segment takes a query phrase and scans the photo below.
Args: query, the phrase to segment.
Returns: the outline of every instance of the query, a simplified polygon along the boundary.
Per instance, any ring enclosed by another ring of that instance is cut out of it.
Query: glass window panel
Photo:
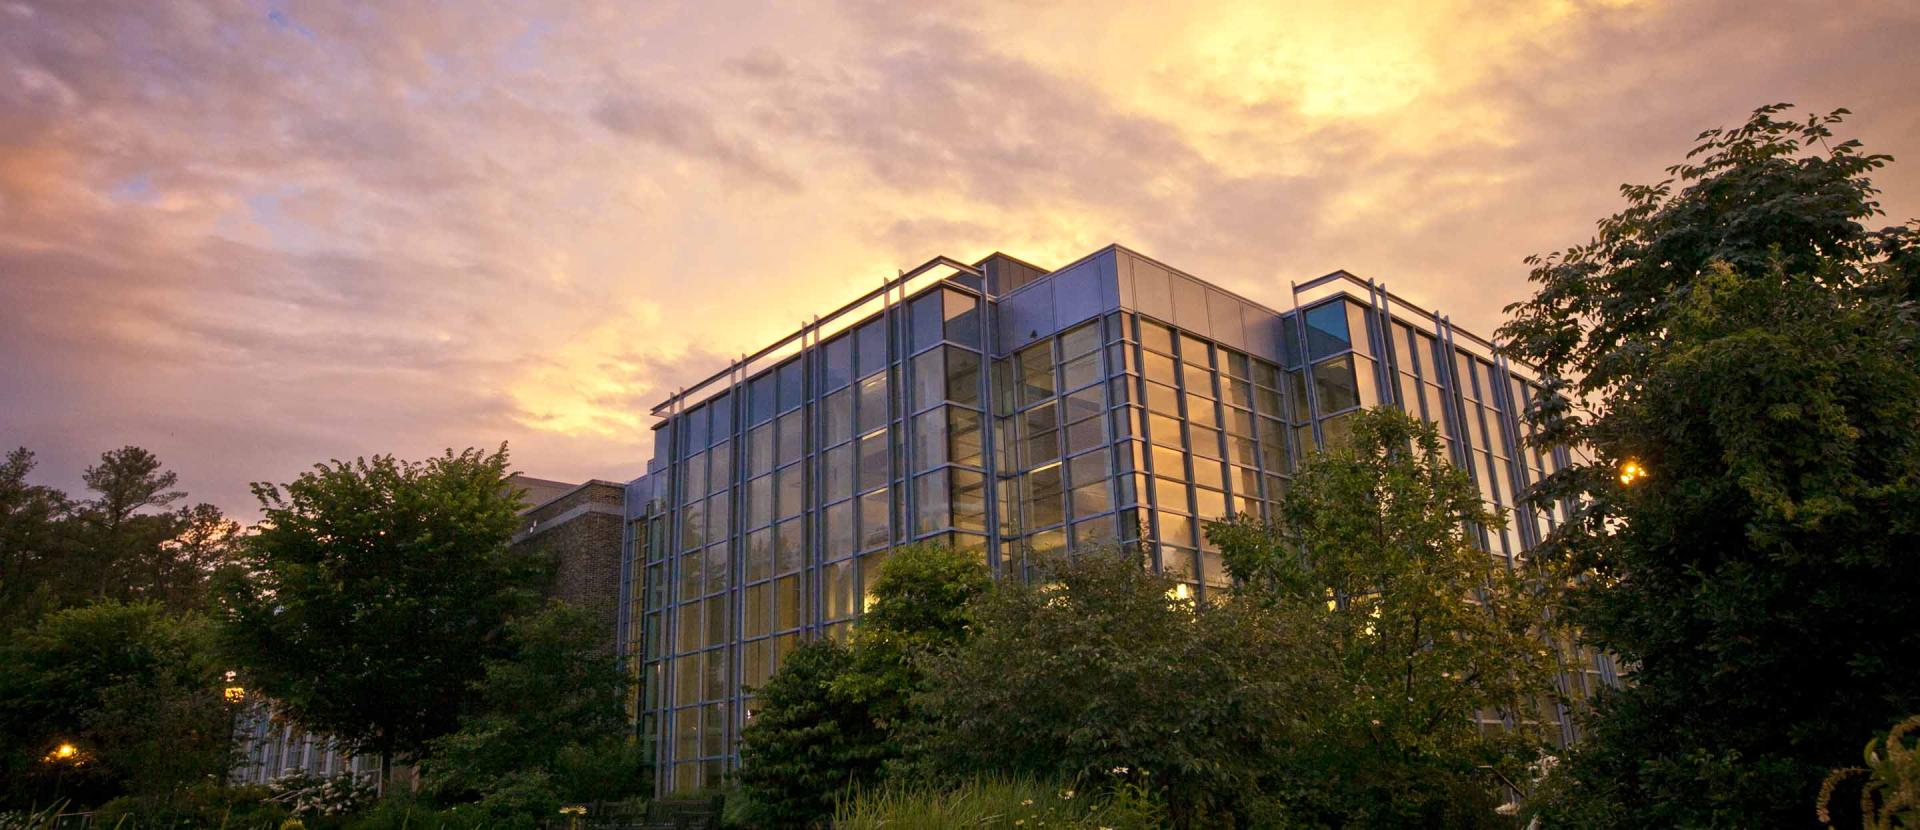
[[[1021,424],[1021,468],[1029,469],[1051,462],[1059,457],[1058,408],[1054,401],[1049,402],[1026,411],[1019,416]]]
[[[702,407],[688,412],[682,419],[686,427],[688,446],[689,450],[704,450],[709,444],[709,418],[706,409]]]
[[[822,357],[823,389],[830,391],[847,386],[853,380],[853,339],[849,336],[841,336],[825,344]]]
[[[824,415],[824,443],[829,446],[845,441],[853,435],[853,407],[851,390],[844,389],[827,396],[823,401]]]
[[[1204,456],[1210,458],[1220,458],[1222,454],[1220,443],[1220,435],[1218,431],[1211,428],[1196,425],[1189,428],[1191,443],[1191,451],[1197,456]]]
[[[1304,372],[1291,370],[1286,373],[1289,380],[1292,414],[1292,421],[1297,424],[1304,423],[1309,420],[1309,399],[1307,385]]]
[[[1061,335],[1061,360],[1068,361],[1097,350],[1101,343],[1098,321],[1092,321],[1076,327]]]
[[[804,413],[797,410],[781,416],[776,423],[777,443],[777,463],[784,465],[799,460],[805,453],[804,426]]]
[[[1132,359],[1133,351],[1131,347],[1123,343],[1117,343],[1107,347],[1107,361],[1111,374],[1117,375],[1132,372],[1137,372],[1137,363]]]
[[[803,594],[801,588],[801,575],[795,574],[775,581],[774,600],[775,614],[774,621],[777,630],[786,630],[796,628],[803,624]]]
[[[1098,481],[1106,481],[1110,474],[1107,450],[1080,454],[1068,461],[1070,486],[1078,486]]]
[[[683,466],[684,476],[682,491],[683,501],[688,501],[702,497],[707,494],[707,458],[705,454],[701,453],[692,456],[687,463]]]
[[[975,467],[983,466],[983,432],[981,426],[981,415],[975,411],[950,407],[945,410],[948,418],[948,462]]]
[[[719,441],[709,452],[710,458],[709,492],[719,492],[725,490],[731,485],[733,472],[730,441]]]
[[[1142,374],[1146,379],[1171,386],[1176,384],[1178,380],[1178,372],[1174,359],[1150,352],[1144,352],[1142,359]]]
[[[1257,385],[1276,389],[1280,387],[1279,367],[1269,362],[1257,358],[1252,360],[1253,370],[1253,380]]]
[[[1252,414],[1246,410],[1232,407],[1224,407],[1223,429],[1230,434],[1250,437],[1254,435],[1253,418]]]
[[[1096,383],[1102,379],[1101,355],[1097,352],[1068,360],[1061,368],[1062,389],[1070,390]]]
[[[679,556],[679,574],[680,578],[678,598],[683,601],[691,600],[703,594],[704,576],[704,554],[698,551],[694,551]]]
[[[1220,352],[1224,359],[1225,370],[1230,376],[1243,381],[1250,380],[1249,358],[1246,354],[1221,347]]]
[[[1352,355],[1343,356],[1317,364],[1313,368],[1316,400],[1320,412],[1330,414],[1359,406],[1361,401],[1353,367]]]
[[[1378,386],[1375,374],[1375,365],[1373,360],[1357,355],[1353,357],[1356,388],[1360,405],[1366,407],[1373,407],[1379,405]]]
[[[1146,402],[1150,411],[1165,415],[1177,417],[1179,413],[1179,403],[1181,396],[1176,388],[1150,382],[1146,384]]]
[[[804,369],[801,360],[795,359],[784,364],[777,369],[778,381],[778,409],[783,412],[800,406],[804,399]]]
[[[1336,300],[1307,310],[1304,315],[1307,341],[1310,361],[1348,349],[1350,344],[1346,305],[1343,300]]]
[[[1213,488],[1220,489],[1225,487],[1224,471],[1221,462],[1196,457],[1193,461],[1193,481],[1198,485]]]
[[[1218,426],[1218,419],[1214,401],[1190,394],[1186,397],[1187,409],[1187,416],[1190,422],[1203,426],[1212,427]]]
[[[949,443],[947,418],[948,408],[942,407],[915,416],[913,420],[913,434],[910,453],[912,470],[925,471],[947,462],[946,453]]]
[[[855,477],[852,444],[843,444],[823,454],[825,468],[824,473],[825,483],[823,501],[833,502],[851,496],[854,490]]]
[[[1156,477],[1154,481],[1156,503],[1159,508],[1169,510],[1176,510],[1184,513],[1190,510],[1187,494],[1187,486],[1183,481],[1172,479]]]
[[[1140,341],[1142,346],[1169,355],[1173,353],[1173,333],[1169,327],[1142,316],[1139,320],[1140,326]]]
[[[1348,328],[1354,349],[1360,353],[1368,355],[1372,354],[1370,335],[1371,326],[1368,318],[1371,316],[1366,308],[1356,303],[1348,302],[1346,306],[1348,318]]]
[[[1159,540],[1165,543],[1186,546],[1194,545],[1194,526],[1189,516],[1160,511],[1156,511],[1160,526]]]
[[[1016,355],[1018,405],[1023,407],[1050,397],[1054,391],[1054,379],[1053,364],[1049,343],[1044,341],[1023,350]]]
[[[1251,408],[1253,404],[1253,387],[1246,381],[1225,376],[1221,376],[1220,381],[1223,399],[1237,406]]]
[[[945,374],[943,350],[936,349],[919,355],[912,360],[912,377],[910,389],[911,410],[916,412],[941,402],[945,396]]]
[[[887,433],[882,430],[861,437],[857,443],[858,449],[858,490],[865,491],[885,484],[889,478],[889,470],[887,454]]]
[[[1226,439],[1226,459],[1236,464],[1253,465],[1257,463],[1257,452],[1255,443],[1252,439],[1240,436],[1228,435]]]
[[[1203,520],[1213,520],[1227,516],[1226,497],[1223,492],[1202,487],[1195,490],[1196,510],[1197,517]]]
[[[770,621],[768,597],[770,593],[768,584],[761,584],[748,587],[743,592],[743,614],[742,637],[757,637],[767,634]]]
[[[1275,417],[1284,417],[1285,413],[1282,407],[1281,393],[1277,390],[1262,388],[1257,388],[1254,397],[1254,406],[1260,414]]]
[[[1167,446],[1180,447],[1184,445],[1183,441],[1182,424],[1178,419],[1156,414],[1149,414],[1148,425],[1151,439],[1153,443]]]
[[[1192,336],[1183,334],[1180,339],[1181,343],[1181,358],[1187,363],[1204,367],[1212,367],[1212,358],[1209,346],[1206,342]]]
[[[1077,453],[1102,445],[1106,442],[1104,418],[1094,417],[1070,424],[1065,431],[1065,451],[1070,454]]]
[[[887,364],[886,331],[884,321],[874,320],[859,327],[854,334],[857,343],[856,348],[857,376],[864,377],[885,368]]]
[[[1252,467],[1234,466],[1229,468],[1229,478],[1232,488],[1237,495],[1257,497],[1260,493],[1259,486],[1259,472]]]
[[[773,500],[774,492],[772,476],[763,476],[747,482],[746,491],[746,507],[745,528],[757,528],[770,524],[773,517]]]
[[[679,607],[676,617],[676,650],[682,652],[692,651],[702,647],[702,611],[700,603],[689,603]],[[697,694],[697,679],[690,682],[692,687],[682,686],[683,699],[688,699]],[[676,661],[676,667],[689,661]],[[685,676],[697,678],[691,671]]]
[[[1092,516],[1111,510],[1113,505],[1109,482],[1104,479],[1076,487],[1072,490],[1071,497],[1074,518],[1082,518]]]
[[[703,546],[707,538],[706,507],[705,502],[698,502],[685,506],[681,512],[681,550],[689,550]]]
[[[1063,520],[1063,491],[1060,465],[1054,465],[1032,472],[1026,477],[1028,481],[1027,487],[1028,501],[1027,507],[1028,527],[1037,528],[1057,524]]]
[[[1114,519],[1110,516],[1076,522],[1072,527],[1075,547],[1080,550],[1100,547],[1112,544],[1116,539]]]
[[[942,304],[942,291],[935,289],[914,299],[909,305],[909,310],[912,351],[918,351],[939,342],[944,337],[944,310]]]
[[[825,607],[825,620],[836,620],[851,616],[853,612],[853,561],[849,559],[827,565],[824,569],[825,589],[824,593]]]
[[[860,496],[860,505],[861,523],[860,527],[861,551],[886,546],[890,537],[890,494],[888,490],[882,489]]]
[[[974,347],[980,347],[981,343],[977,301],[972,297],[957,291],[944,290],[945,335],[948,340]]]
[[[706,548],[704,565],[705,587],[707,593],[715,593],[723,591],[728,587],[730,578],[730,558],[726,543],[722,542]],[[710,627],[709,632],[710,639],[714,630]],[[712,638],[708,642],[716,642]],[[715,604],[710,602],[709,606]]]
[[[1191,394],[1200,394],[1212,398],[1215,394],[1212,381],[1213,373],[1206,367],[1188,363],[1183,365],[1183,378],[1185,390]]]
[[[1095,385],[1075,392],[1062,398],[1063,420],[1070,423],[1102,414],[1106,408],[1104,386]]]
[[[772,575],[773,553],[773,530],[769,528],[751,532],[747,534],[744,541],[746,565],[745,580],[751,582],[767,579]]]
[[[759,424],[771,419],[775,410],[775,376],[770,372],[761,375],[749,381],[747,390],[748,410],[748,425]]]
[[[946,350],[946,398],[953,402],[972,407],[978,407],[980,403],[979,375],[980,357],[974,353],[949,346]]]
[[[746,441],[747,453],[747,476],[752,477],[771,471],[774,461],[773,445],[774,441],[774,433],[772,424],[763,424],[750,430]]]
[[[1112,411],[1111,418],[1113,429],[1112,433],[1116,440],[1139,436],[1139,431],[1137,425],[1137,410],[1131,407],[1118,407]]]
[[[1153,471],[1155,475],[1174,480],[1187,481],[1186,457],[1180,450],[1156,445],[1152,450]]]
[[[985,533],[986,529],[986,496],[985,476],[979,473],[953,469],[951,473],[952,494],[950,503],[954,528],[962,530],[968,530]]]
[[[776,514],[781,520],[798,516],[804,505],[804,470],[806,465],[794,464],[783,468],[775,473],[776,507]]]
[[[798,570],[804,563],[806,548],[804,528],[806,524],[800,518],[782,523],[775,528],[774,549],[774,573],[783,574]]]
[[[861,380],[859,386],[859,397],[856,426],[858,432],[865,433],[886,425],[888,418],[887,393],[887,377],[885,373],[877,373]]]
[[[830,506],[824,510],[826,558],[830,560],[850,555],[855,552],[854,542],[855,538],[853,507],[853,502],[849,501]]]
[[[941,470],[916,478],[915,485],[914,531],[917,536],[951,527],[952,515],[950,500],[951,494],[947,471]]]

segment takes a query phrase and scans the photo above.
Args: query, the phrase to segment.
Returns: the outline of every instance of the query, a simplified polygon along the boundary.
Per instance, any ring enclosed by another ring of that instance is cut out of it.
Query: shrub
[[[1832,828],[1835,791],[1840,784],[1853,778],[1864,777],[1858,806],[1863,830],[1891,830],[1920,827],[1920,741],[1907,741],[1909,734],[1920,730],[1920,716],[1912,716],[1894,727],[1883,743],[1877,739],[1869,741],[1863,753],[1865,766],[1835,770],[1828,777],[1821,788],[1817,813],[1821,822]]]
[[[277,830],[291,815],[287,808],[267,800],[268,792],[261,787],[236,787],[207,783],[162,796],[128,796],[109,801],[96,811],[93,817],[93,826],[123,830],[163,830],[212,827],[224,827],[228,830]]]

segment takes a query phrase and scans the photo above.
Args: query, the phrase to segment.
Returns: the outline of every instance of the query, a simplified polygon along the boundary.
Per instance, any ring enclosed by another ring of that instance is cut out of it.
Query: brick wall
[[[549,595],[592,610],[601,618],[608,648],[612,648],[616,634],[625,488],[609,482],[593,481],[523,514],[523,526],[513,546],[536,551],[555,560],[555,571]]]

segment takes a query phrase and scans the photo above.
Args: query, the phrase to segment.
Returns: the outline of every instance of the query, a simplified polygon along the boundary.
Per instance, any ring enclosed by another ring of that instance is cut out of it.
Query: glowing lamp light
[[[85,760],[83,755],[77,746],[67,741],[62,741],[46,754],[42,759],[45,763],[78,766]]]
[[[238,703],[243,702],[246,696],[246,691],[243,686],[226,686],[223,691],[223,696],[226,702],[231,703]]]
[[[1648,475],[1645,469],[1637,460],[1629,459],[1620,464],[1618,478],[1621,484],[1630,486]]]

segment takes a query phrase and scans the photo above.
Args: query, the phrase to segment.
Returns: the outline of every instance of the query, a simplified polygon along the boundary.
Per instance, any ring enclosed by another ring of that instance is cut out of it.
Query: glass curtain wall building
[[[1496,355],[1490,344],[1364,280],[1341,271],[1293,287],[1293,308],[1275,311],[1119,246],[1110,246],[1051,273],[1001,254],[970,265],[939,257],[661,403],[649,473],[629,484],[620,640],[639,689],[631,708],[638,735],[653,746],[661,792],[687,791],[716,784],[735,766],[737,736],[755,708],[751,693],[805,637],[843,635],[865,606],[871,580],[892,546],[934,539],[977,553],[998,575],[1021,575],[1034,553],[1140,542],[1157,568],[1201,598],[1230,580],[1200,526],[1230,514],[1270,515],[1303,452],[1339,439],[1352,412],[1385,403],[1438,423],[1454,462],[1470,471],[1488,502],[1516,513],[1506,530],[1474,529],[1486,551],[1510,562],[1539,541],[1564,513],[1516,510],[1518,493],[1569,459],[1527,448],[1521,414],[1537,391],[1536,377]],[[1614,678],[1608,661],[1564,647],[1563,694],[1581,700]],[[1573,739],[1564,710],[1543,700],[1539,711]]]

